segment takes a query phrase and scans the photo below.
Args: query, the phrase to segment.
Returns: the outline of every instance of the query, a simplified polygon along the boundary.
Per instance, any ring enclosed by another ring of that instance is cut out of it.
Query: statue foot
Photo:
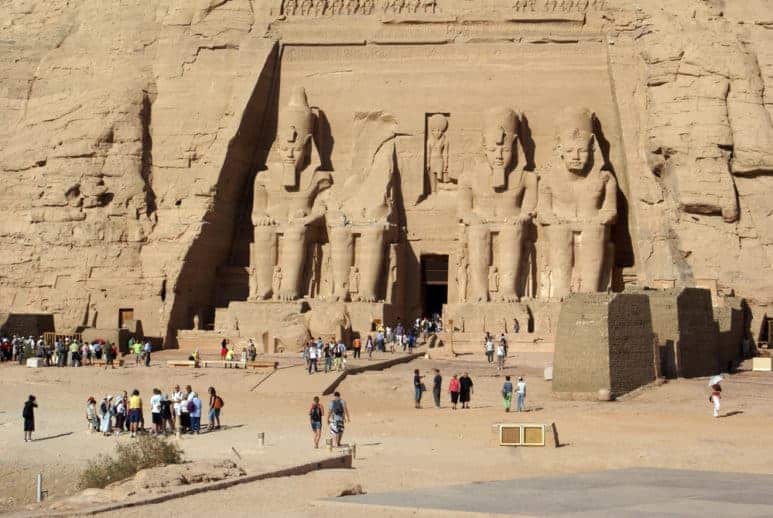
[[[278,297],[278,300],[283,301],[292,301],[298,299],[297,295],[296,295],[292,293],[284,292],[285,293],[280,293]]]
[[[359,296],[359,301],[364,302],[376,302],[376,300],[377,300],[375,296],[361,296],[360,298]]]

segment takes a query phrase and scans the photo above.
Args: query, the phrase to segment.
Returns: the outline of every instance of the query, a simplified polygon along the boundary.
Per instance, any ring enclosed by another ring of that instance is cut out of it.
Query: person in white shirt
[[[525,404],[526,390],[526,383],[523,378],[524,377],[519,377],[518,382],[516,387],[517,397],[517,411],[520,412],[524,411]]]
[[[161,412],[161,405],[162,397],[160,389],[154,387],[153,394],[149,400],[152,417],[153,428],[152,433],[154,434],[158,434],[162,433],[163,429],[162,427],[163,423]]]
[[[501,371],[504,368],[506,353],[504,345],[501,343],[497,345],[497,349],[496,353],[497,357],[497,369]]]
[[[319,372],[318,367],[318,362],[319,352],[317,346],[314,342],[310,342],[308,348],[308,373],[312,375],[312,369],[314,373]]]

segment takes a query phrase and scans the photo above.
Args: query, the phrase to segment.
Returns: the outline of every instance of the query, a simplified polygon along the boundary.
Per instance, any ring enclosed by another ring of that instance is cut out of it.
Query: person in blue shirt
[[[505,381],[502,388],[502,394],[505,412],[510,412],[511,405],[512,401],[513,391],[513,385],[511,381],[511,378],[508,374],[505,378]]]

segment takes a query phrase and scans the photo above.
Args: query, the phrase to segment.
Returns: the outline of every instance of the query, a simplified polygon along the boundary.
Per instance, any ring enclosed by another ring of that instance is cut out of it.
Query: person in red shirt
[[[449,389],[452,405],[452,409],[457,409],[458,399],[459,401],[460,384],[459,380],[456,374],[454,374],[449,384]]]

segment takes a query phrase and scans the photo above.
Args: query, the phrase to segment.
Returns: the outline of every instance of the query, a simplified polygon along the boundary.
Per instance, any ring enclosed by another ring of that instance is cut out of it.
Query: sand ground
[[[603,403],[554,400],[540,370],[512,365],[506,368],[506,374],[527,376],[529,412],[504,414],[499,396],[503,377],[479,359],[469,358],[460,361],[418,360],[388,369],[348,377],[339,388],[353,415],[343,441],[359,445],[354,469],[316,472],[309,475],[251,483],[220,491],[121,512],[121,516],[171,516],[179,513],[253,515],[258,507],[262,516],[336,516],[342,511],[335,505],[318,499],[335,495],[354,482],[370,492],[629,467],[657,467],[759,473],[773,473],[773,447],[765,438],[773,423],[773,375],[745,371],[729,377],[724,384],[722,419],[712,419],[705,379],[671,381],[624,402]],[[35,474],[42,471],[50,499],[74,493],[77,476],[87,461],[100,453],[109,453],[118,441],[130,441],[127,436],[115,440],[86,432],[85,399],[137,388],[147,401],[154,386],[170,393],[173,384],[190,384],[201,394],[214,385],[226,402],[222,417],[227,430],[180,439],[187,460],[233,458],[249,473],[323,457],[328,452],[312,450],[307,411],[312,395],[317,395],[333,376],[305,374],[300,366],[281,369],[255,390],[251,390],[267,373],[225,369],[173,369],[165,366],[158,355],[150,368],[132,366],[108,371],[96,368],[30,369],[9,365],[0,365],[0,510],[21,509],[33,500]],[[431,394],[420,411],[413,408],[412,372],[416,367],[431,380],[431,368],[440,368],[446,385],[452,373],[468,370],[475,383],[472,409],[451,411],[446,393],[442,409],[432,408]],[[494,445],[491,425],[501,422],[557,423],[563,448],[505,448]],[[30,392],[38,397],[36,442],[24,444],[20,408]],[[378,516],[435,516],[434,512],[382,509]],[[266,446],[260,448],[256,433],[266,432]],[[298,362],[296,357],[286,357],[283,364]]]

